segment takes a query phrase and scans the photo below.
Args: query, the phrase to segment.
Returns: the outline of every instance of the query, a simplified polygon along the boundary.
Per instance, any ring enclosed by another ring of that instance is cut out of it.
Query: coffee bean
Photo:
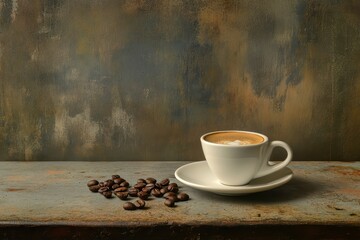
[[[149,193],[150,193],[153,188],[154,190],[154,184],[147,184],[143,189],[142,187],[142,191]]]
[[[138,183],[133,186],[133,187],[139,190],[140,190],[146,186],[146,184],[144,183]]]
[[[165,199],[171,200],[175,202],[178,202],[180,200],[176,197],[178,196],[169,196]]]
[[[115,190],[114,189],[121,187],[120,186],[119,184],[113,184],[111,188],[111,189]]]
[[[100,187],[98,191],[100,193],[106,192],[110,190],[109,189],[108,187]]]
[[[137,183],[146,183],[146,180],[141,178],[137,180]]]
[[[170,183],[168,186],[168,190],[171,192],[174,192],[171,190],[175,188],[179,189],[179,186],[175,183]]]
[[[158,182],[155,178],[149,177],[145,179],[141,178],[138,179],[136,184],[129,189],[130,183],[128,182],[117,174],[115,174],[110,177],[112,178],[103,182],[99,182],[95,179],[87,182],[87,187],[88,185],[90,191],[95,192],[101,193],[104,197],[108,198],[112,198],[114,193],[119,199],[124,200],[128,199],[129,196],[134,197],[139,197],[139,199],[134,202],[127,202],[122,206],[126,210],[132,210],[144,208],[145,202],[151,195],[155,197],[159,198],[163,196],[165,199],[164,204],[169,207],[175,207],[177,201],[185,201],[189,200],[189,195],[183,192],[179,192],[179,188],[177,183],[170,183],[170,179],[166,178]]]
[[[175,202],[172,200],[168,199],[167,198],[164,202],[165,205],[169,207],[174,207],[175,206]]]
[[[144,200],[148,199],[149,195],[149,193],[141,191],[138,192],[138,197],[142,199],[143,200]]]
[[[170,184],[169,186],[168,184],[168,191],[172,192],[177,193],[179,190],[177,185],[174,185]]]
[[[177,195],[177,194],[172,192],[168,192],[164,194],[163,197],[165,198],[172,197],[176,197]]]
[[[115,192],[115,194],[118,198],[122,200],[126,200],[128,197],[128,192]]]
[[[97,191],[101,188],[100,187],[99,185],[93,185],[95,186],[90,186],[89,189],[91,192],[99,192]]]
[[[123,208],[126,210],[136,210],[137,208],[133,203],[129,202],[125,202],[123,205]]]
[[[114,183],[115,182],[111,179],[107,179],[109,180],[104,181],[104,186],[107,187],[111,188]]]
[[[117,188],[113,191],[116,192],[125,192],[129,189],[126,187],[120,187],[118,188]]]
[[[145,187],[148,188],[153,189],[155,186],[155,184],[151,183],[148,184],[147,183]]]
[[[125,181],[123,182],[121,182],[120,185],[122,187],[129,187],[130,183],[129,185],[129,182]]]
[[[181,201],[185,201],[189,200],[189,195],[185,193],[182,192],[177,195],[177,199]]]
[[[135,188],[132,188],[128,189],[128,191],[129,195],[133,197],[137,197],[137,195],[139,191],[139,190]]]
[[[113,183],[119,184],[126,181],[125,179],[121,178],[117,178],[113,180],[115,182]]]
[[[165,188],[160,189],[160,192],[163,194],[167,193],[168,191],[167,187],[163,187]]]
[[[157,180],[154,178],[150,177],[146,179],[146,183],[149,183],[147,184],[151,183],[155,184]]]
[[[144,200],[140,199],[139,199],[135,201],[134,205],[139,209],[140,209],[144,208],[146,204]]]
[[[120,175],[119,175],[115,174],[117,175],[112,175],[112,179],[114,180],[115,179],[120,178]]]
[[[107,192],[102,192],[103,196],[107,198],[112,198],[112,192],[110,191],[105,191]]]
[[[170,187],[170,186],[173,187],[178,187],[177,183],[171,183],[167,186]]]
[[[149,194],[150,194],[152,189],[144,187],[141,191],[144,192],[148,193]]]
[[[165,186],[169,185],[170,181],[168,178],[163,179],[161,182],[160,180],[160,184],[163,186]]]
[[[163,196],[163,195],[159,189],[155,188],[153,190],[152,188],[151,194],[156,197],[158,197],[158,198]]]
[[[90,187],[96,185],[98,185],[100,183],[96,180],[90,180],[89,182],[88,180],[87,186]]]

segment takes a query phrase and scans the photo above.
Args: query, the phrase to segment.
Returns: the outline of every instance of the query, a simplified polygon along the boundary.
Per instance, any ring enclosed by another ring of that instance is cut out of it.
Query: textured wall
[[[293,147],[296,160],[360,160],[360,1],[279,1],[237,1],[215,0],[211,1],[175,0],[162,1],[130,0],[0,0],[0,160],[203,160],[199,139],[200,135],[208,131],[226,129],[238,129],[260,131],[272,138],[286,141]]]

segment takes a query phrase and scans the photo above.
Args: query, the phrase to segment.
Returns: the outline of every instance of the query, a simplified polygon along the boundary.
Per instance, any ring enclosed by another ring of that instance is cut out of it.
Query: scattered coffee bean
[[[123,208],[126,210],[136,210],[137,208],[133,203],[129,202],[125,202],[123,205]]]
[[[137,183],[146,183],[146,180],[141,178],[137,180]]]
[[[107,187],[111,188],[114,183],[115,182],[111,179],[107,179],[109,180],[104,181],[104,186]]]
[[[163,195],[159,189],[155,188],[151,190],[151,193],[153,196],[158,198],[163,196]]]
[[[154,190],[154,184],[147,184],[143,189],[142,187],[142,191],[149,193],[150,193],[153,188]]]
[[[90,186],[89,189],[91,192],[99,192],[97,191],[101,188],[100,187],[99,185],[92,185],[94,186]]]
[[[149,183],[147,184],[151,183],[155,184],[157,180],[154,178],[150,177],[146,179],[146,183]]]
[[[129,195],[133,197],[137,197],[137,195],[139,191],[139,190],[135,188],[132,188],[128,189],[128,191]]]
[[[115,174],[117,175],[112,175],[112,179],[114,180],[115,179],[120,178],[120,175],[119,175]]]
[[[149,193],[141,191],[138,192],[138,197],[143,200],[144,200],[148,199],[149,195]]]
[[[185,201],[189,200],[189,195],[183,192],[182,192],[177,195],[177,199],[181,201]]]
[[[175,206],[175,202],[172,200],[168,199],[167,198],[164,202],[165,205],[169,207],[174,207]]]
[[[146,186],[146,184],[144,183],[138,183],[133,186],[133,187],[139,190],[140,190]]]
[[[100,183],[96,180],[90,180],[89,182],[88,180],[87,186],[90,187],[96,185],[98,185]]]
[[[103,182],[99,182],[96,180],[92,180],[88,181],[87,185],[90,191],[95,192],[101,193],[104,197],[108,198],[112,198],[113,192],[119,199],[124,200],[128,199],[128,196],[140,198],[133,203],[131,202],[127,202],[122,206],[126,210],[132,210],[144,208],[145,202],[149,197],[151,195],[158,198],[163,196],[165,199],[164,204],[169,207],[174,207],[176,201],[185,201],[189,200],[189,195],[183,192],[178,193],[179,189],[177,183],[170,183],[170,181],[167,177],[159,182],[154,178],[150,177],[145,179],[141,178],[138,179],[136,184],[129,189],[130,183],[128,182],[117,174],[111,176],[111,178]]]
[[[128,188],[126,187],[121,187],[117,188],[113,191],[116,192],[124,192],[128,191]]]
[[[168,186],[178,187],[177,183],[170,183]]]
[[[102,192],[103,196],[107,198],[112,198],[112,192],[110,191],[105,191],[107,192]]]
[[[178,189],[178,185],[175,183],[170,183],[168,186],[168,190],[172,192],[176,192],[176,189]]]
[[[151,183],[148,184],[147,183],[145,187],[148,188],[153,189],[155,186],[155,184]]]
[[[98,191],[100,193],[106,192],[110,190],[109,189],[108,187],[100,187]]]
[[[177,193],[179,190],[179,188],[177,184],[175,183],[170,183],[168,186],[168,190],[171,192]]]
[[[167,193],[168,191],[167,187],[163,187],[165,188],[160,189],[160,192],[163,194]]]
[[[165,199],[173,200],[171,201],[177,202],[180,200],[176,197],[178,196],[169,196]]]
[[[124,180],[126,179],[121,178],[117,178],[113,180],[115,182],[113,183],[119,184],[126,181]]]
[[[177,194],[173,192],[168,192],[163,195],[164,198],[175,197],[177,196]]]
[[[174,186],[170,184],[168,187],[168,191],[171,192],[177,193],[179,190],[177,186]]]
[[[129,185],[129,182],[125,181],[123,182],[121,182],[120,185],[122,187],[129,187],[130,183]]]
[[[145,192],[149,194],[150,194],[152,189],[144,187],[141,191]]]
[[[128,197],[128,192],[115,192],[115,194],[118,198],[122,200],[126,200]]]
[[[163,186],[165,186],[169,185],[170,181],[168,178],[163,179],[161,182],[160,180],[160,184]]]
[[[145,207],[145,201],[141,199],[139,199],[135,201],[134,205],[139,209],[141,209]]]

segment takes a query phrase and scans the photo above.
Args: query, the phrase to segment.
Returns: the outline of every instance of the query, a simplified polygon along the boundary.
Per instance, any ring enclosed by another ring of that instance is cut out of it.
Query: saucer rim
[[[180,172],[185,168],[191,167],[191,165],[203,164],[207,164],[206,160],[202,161],[198,161],[190,163],[184,165],[179,167],[175,172],[175,176],[178,180],[184,184],[197,189],[201,190],[208,191],[220,194],[229,194],[233,195],[233,194],[237,195],[257,192],[270,190],[285,184],[290,181],[293,177],[293,172],[289,167],[284,167],[289,171],[289,174],[270,182],[256,186],[252,186],[248,184],[247,185],[235,186],[221,185],[217,186],[205,185],[187,181],[179,176],[179,172]]]

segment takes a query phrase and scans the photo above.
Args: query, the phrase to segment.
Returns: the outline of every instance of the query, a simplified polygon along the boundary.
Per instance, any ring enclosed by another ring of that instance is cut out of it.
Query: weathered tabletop
[[[190,162],[67,162],[0,162],[0,239],[29,239],[31,235],[35,239],[83,239],[88,238],[99,239],[122,238],[129,239],[152,235],[152,239],[168,237],[193,239],[230,238],[245,237],[255,239],[267,236],[273,236],[279,239],[294,239],[307,237],[326,238],[339,238],[360,239],[360,162],[292,162],[289,167],[294,171],[294,178],[284,186],[265,192],[236,197],[226,197],[193,189],[177,181],[174,176],[174,171],[179,167]],[[126,212],[122,207],[123,201],[117,198],[107,199],[97,193],[90,192],[85,184],[91,179],[106,180],[113,174],[119,174],[133,184],[139,178],[153,177],[157,179],[169,178],[173,182],[177,182],[183,191],[190,195],[191,200],[178,203],[176,208],[169,208],[163,205],[163,199],[154,199],[147,201],[147,209]]]

